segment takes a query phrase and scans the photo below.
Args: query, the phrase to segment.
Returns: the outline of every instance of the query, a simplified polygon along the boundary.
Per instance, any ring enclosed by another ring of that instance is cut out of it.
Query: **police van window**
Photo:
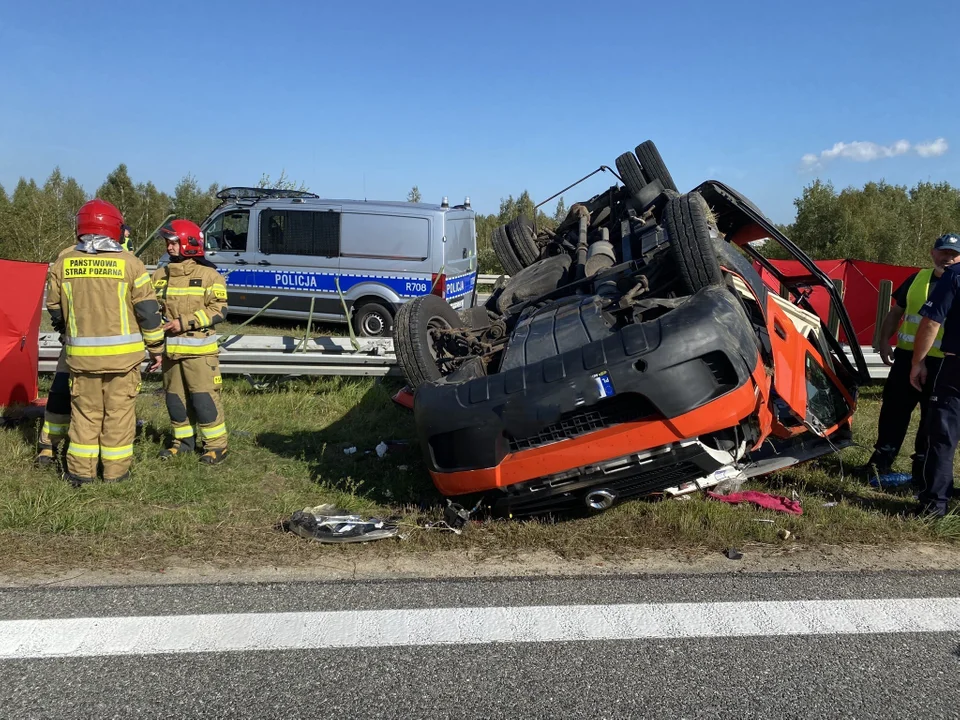
[[[241,210],[222,214],[213,219],[204,230],[208,249],[218,249],[222,251],[229,251],[242,252],[246,250],[249,224],[249,211]]]
[[[260,251],[267,254],[285,254],[330,257],[340,257],[340,213],[335,211],[263,210],[260,215]]]

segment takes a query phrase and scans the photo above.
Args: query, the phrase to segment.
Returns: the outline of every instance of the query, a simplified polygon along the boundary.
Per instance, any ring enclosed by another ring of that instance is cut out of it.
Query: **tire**
[[[709,234],[705,204],[699,196],[693,193],[682,195],[669,201],[664,209],[663,222],[669,236],[671,252],[677,265],[682,284],[685,290],[691,294],[705,287],[722,284],[723,280],[719,262]]]
[[[628,152],[623,154],[617,158],[615,163],[624,185],[631,196],[635,196],[641,192],[647,183],[642,171],[641,166],[637,159],[633,154]]]
[[[536,241],[532,223],[523,215],[509,222],[506,226],[506,232],[516,256],[524,267],[530,266],[539,259],[540,249]]]
[[[379,302],[365,302],[352,311],[352,323],[354,331],[358,336],[371,337],[388,337],[392,334],[394,325],[393,314],[386,306]]]
[[[524,266],[518,257],[508,237],[505,225],[495,228],[491,235],[491,239],[494,251],[505,273],[511,276],[517,274]]]
[[[650,139],[636,146],[635,153],[647,182],[659,179],[664,189],[679,191],[656,146]]]
[[[442,376],[436,358],[429,332],[431,327],[444,326],[450,328],[463,327],[463,322],[459,314],[442,298],[432,294],[418,297],[403,304],[397,314],[394,331],[394,346],[400,366],[410,386],[414,390],[424,383],[439,380]]]
[[[515,276],[511,277],[497,298],[497,311],[501,314],[505,314],[507,309],[514,304],[534,299],[550,292],[556,289],[567,282],[572,259],[568,254],[563,254],[544,259],[526,268]]]

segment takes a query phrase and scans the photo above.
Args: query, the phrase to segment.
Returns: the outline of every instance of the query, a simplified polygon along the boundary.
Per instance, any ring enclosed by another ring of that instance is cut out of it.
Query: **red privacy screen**
[[[38,339],[44,288],[48,266],[44,263],[36,263],[0,260],[0,407],[19,404],[29,404],[38,397]]]

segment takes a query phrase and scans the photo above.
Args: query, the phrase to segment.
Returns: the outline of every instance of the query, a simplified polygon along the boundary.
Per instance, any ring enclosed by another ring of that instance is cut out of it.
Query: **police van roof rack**
[[[230,187],[219,191],[216,195],[217,198],[223,201],[231,199],[250,200],[257,200],[267,198],[319,198],[319,196],[313,193],[303,191],[274,188],[242,187]]]

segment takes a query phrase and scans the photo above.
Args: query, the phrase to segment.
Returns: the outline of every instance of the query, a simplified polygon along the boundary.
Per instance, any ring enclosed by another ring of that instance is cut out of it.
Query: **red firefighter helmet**
[[[82,206],[78,211],[76,217],[76,233],[78,237],[86,235],[98,235],[108,237],[118,242],[122,236],[122,227],[124,219],[120,211],[111,203],[98,199],[93,199]]]
[[[179,240],[180,252],[181,257],[203,257],[205,253],[205,244],[203,234],[199,226],[193,222],[185,219],[176,219],[169,222],[162,227],[159,233],[166,241]]]

